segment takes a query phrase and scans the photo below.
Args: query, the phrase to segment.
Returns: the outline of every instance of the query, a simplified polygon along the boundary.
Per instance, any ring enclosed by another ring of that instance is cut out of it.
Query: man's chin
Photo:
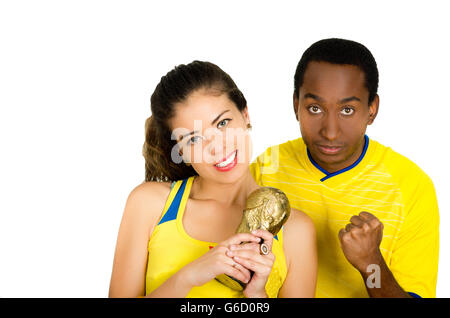
[[[321,166],[333,166],[342,164],[345,160],[345,157],[343,153],[333,154],[324,154],[319,152],[319,153],[312,154],[313,159],[317,157],[316,162],[317,163]]]

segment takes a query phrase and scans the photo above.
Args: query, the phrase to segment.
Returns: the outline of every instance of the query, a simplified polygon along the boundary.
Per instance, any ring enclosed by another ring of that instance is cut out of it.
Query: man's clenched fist
[[[339,231],[339,238],[341,243],[341,247],[347,260],[357,269],[361,272],[367,272],[367,267],[371,264],[380,264],[382,257],[379,247],[382,239],[384,226],[377,217],[370,213],[366,212],[361,212],[358,217],[355,215],[350,218],[350,222],[345,228]]]

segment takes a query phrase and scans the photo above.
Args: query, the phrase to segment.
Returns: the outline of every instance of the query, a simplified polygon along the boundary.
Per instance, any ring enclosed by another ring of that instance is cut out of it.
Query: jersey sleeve
[[[258,185],[263,186],[263,174],[273,173],[273,162],[278,163],[278,157],[272,159],[272,152],[273,154],[272,148],[276,147],[277,151],[279,146],[273,146],[268,148],[255,159],[250,165],[250,171],[254,179]],[[277,154],[278,156],[278,151]]]
[[[404,206],[406,210],[405,218],[401,227],[398,239],[393,250],[389,267],[395,278],[404,291],[409,293],[415,297],[419,296],[428,298],[432,297],[436,297],[436,289],[439,253],[439,216],[437,200],[435,189],[431,180],[424,172],[421,178],[414,190],[410,190],[408,195],[403,198]]]
[[[268,148],[255,159],[250,165],[250,171],[257,184],[261,186],[264,186],[263,176],[270,175],[274,175],[278,172],[280,160],[280,145],[276,145]]]
[[[260,157],[258,157],[251,163],[249,167],[251,174],[258,185],[260,185],[261,181],[261,161]]]

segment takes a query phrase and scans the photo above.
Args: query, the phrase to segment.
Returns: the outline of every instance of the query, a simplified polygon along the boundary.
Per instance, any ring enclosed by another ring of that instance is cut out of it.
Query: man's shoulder
[[[306,147],[302,138],[298,138],[290,140],[271,146],[257,156],[255,160],[250,165],[250,171],[257,183],[261,185],[264,183],[262,179],[267,175],[280,177],[280,171],[288,166],[295,169],[301,166],[299,159],[302,155],[302,151],[306,153]]]
[[[409,184],[410,186],[425,182],[432,182],[431,178],[427,175],[423,169],[417,165],[414,161],[391,148],[380,143],[375,141],[377,144],[378,154],[380,155],[383,165],[394,180],[400,185],[405,185]]]
[[[276,144],[269,147],[257,157],[263,159],[264,158],[271,155],[276,152],[281,156],[292,156],[292,154],[301,152],[304,148],[306,151],[306,147],[304,142],[302,138],[300,137],[301,138],[292,139],[279,144]]]

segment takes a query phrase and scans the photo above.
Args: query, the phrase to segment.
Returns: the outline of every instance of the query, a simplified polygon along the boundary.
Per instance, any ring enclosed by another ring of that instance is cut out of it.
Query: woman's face
[[[201,177],[223,183],[233,183],[243,176],[248,169],[251,156],[251,141],[246,127],[249,122],[247,109],[240,112],[235,104],[226,95],[215,90],[200,89],[190,94],[186,100],[175,105],[175,114],[169,124],[172,131],[172,139],[176,140],[183,160],[191,165]],[[173,150],[172,157],[178,155],[178,151]]]

